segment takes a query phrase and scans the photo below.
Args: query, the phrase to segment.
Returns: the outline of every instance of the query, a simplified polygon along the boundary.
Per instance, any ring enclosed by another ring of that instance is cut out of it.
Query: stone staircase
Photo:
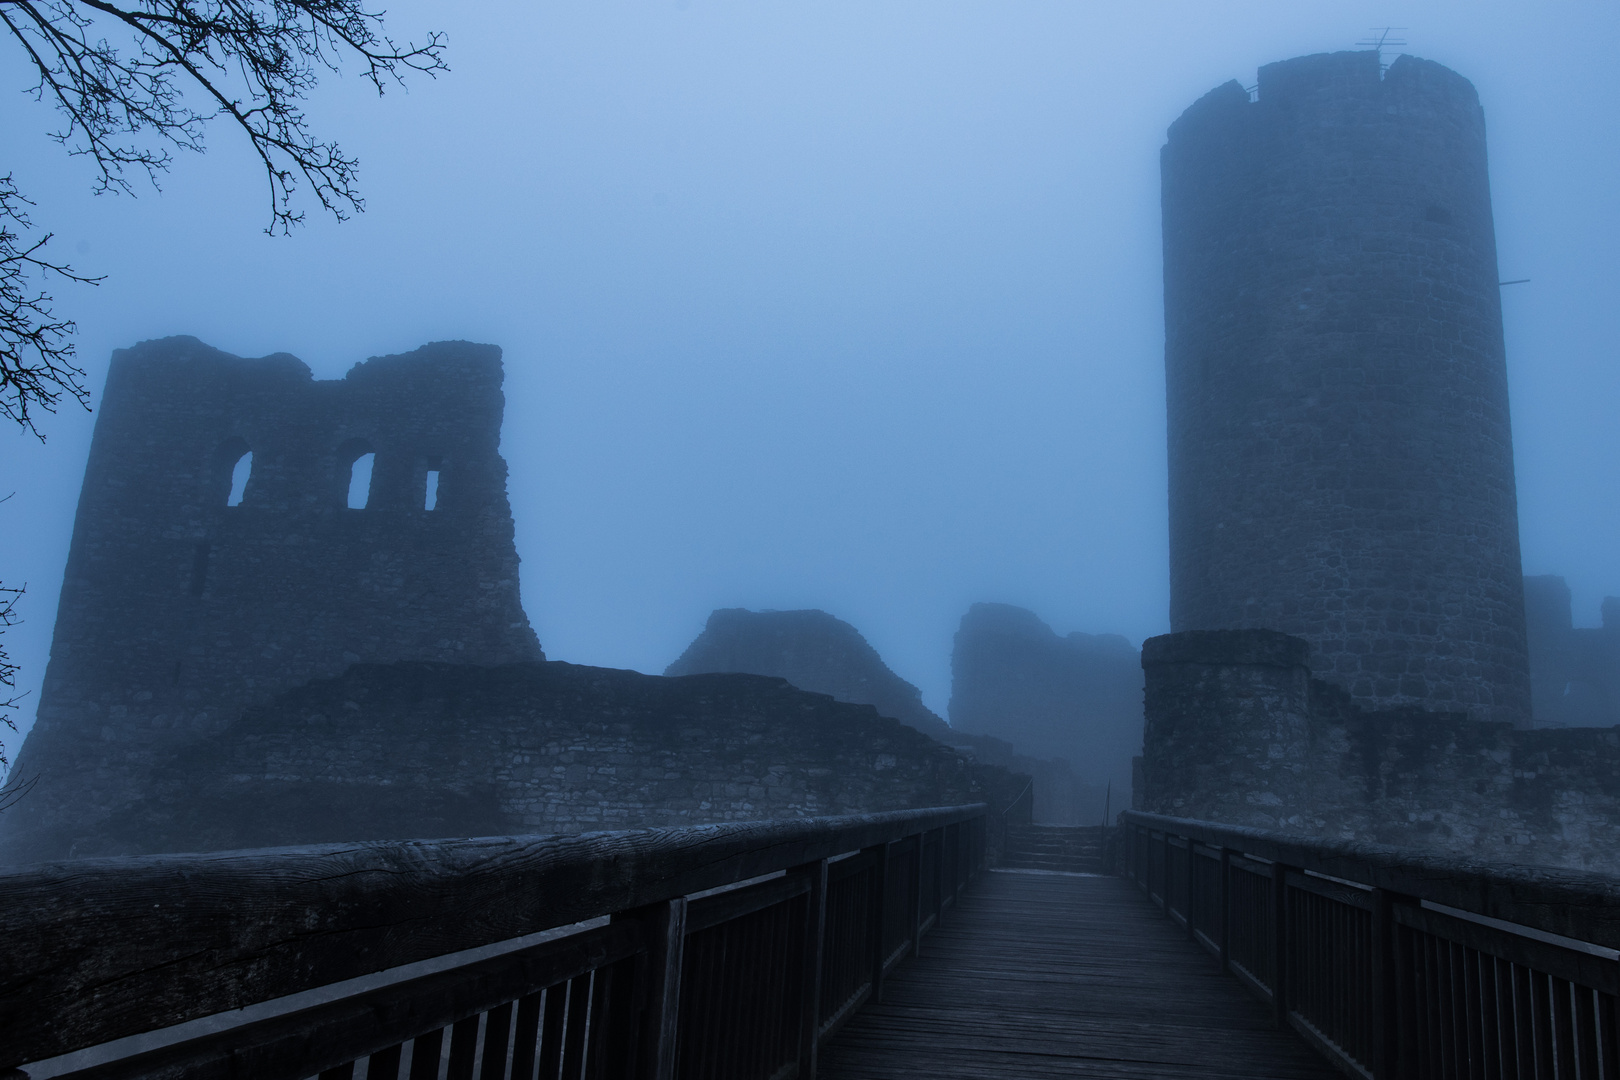
[[[1006,846],[1000,868],[1092,873],[1105,873],[1102,855],[1102,827],[1035,824],[1010,824],[1007,829]]]

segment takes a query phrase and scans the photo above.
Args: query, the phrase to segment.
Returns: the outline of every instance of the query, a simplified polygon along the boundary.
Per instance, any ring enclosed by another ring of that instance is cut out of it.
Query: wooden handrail
[[[1210,847],[1225,848],[1315,873],[1420,898],[1485,917],[1507,921],[1545,932],[1620,950],[1620,877],[1600,873],[1531,865],[1494,863],[1358,842],[1321,839],[1126,810],[1125,820],[1149,829],[1191,838]]]
[[[530,974],[507,976],[497,958],[478,970],[499,997],[521,983],[543,981],[500,1002],[462,1002],[491,1023],[503,1007],[507,1023],[551,1022],[520,1007],[533,994],[537,1005],[547,978],[590,978],[591,993],[607,994],[611,968],[627,998],[603,997],[597,1008],[660,1012],[669,1025],[679,1009],[647,992],[650,967],[677,965],[686,937],[773,920],[771,933],[820,933],[821,916],[805,908],[867,903],[850,888],[879,892],[871,872],[853,873],[896,845],[952,840],[956,887],[983,867],[985,806],[976,805],[911,811],[551,837],[384,842],[63,862],[0,872],[0,1070],[393,968],[608,915],[621,928],[604,938],[585,974],[547,959],[564,946],[520,950]],[[238,1033],[234,1040],[168,1050],[163,1075],[221,1075],[248,1067],[240,1047],[260,1037]],[[686,897],[784,871],[813,884],[750,886],[776,889],[753,907],[733,890],[722,904],[698,900],[692,910],[723,923],[686,932]],[[252,1075],[308,1076],[343,1063],[286,1056],[288,1018],[282,1017]],[[319,1006],[302,1022],[343,1029],[326,1040],[339,1057],[360,1052],[332,1006]],[[407,985],[371,992],[438,1025],[448,1022]],[[955,891],[907,880],[903,892],[935,897],[934,917]],[[869,926],[859,941],[805,945],[804,956],[850,947],[870,956]],[[806,971],[804,1001],[817,1010],[825,995]],[[443,997],[455,974],[438,972],[429,990]],[[98,1075],[145,1075],[139,1062]],[[893,861],[920,876],[922,859]],[[829,863],[841,869],[832,887],[823,883]],[[673,1062],[655,1043],[648,1060]]]
[[[1121,870],[1250,990],[1272,1005],[1274,1016],[1348,1073],[1382,1080],[1457,1075],[1543,1077],[1611,1074],[1620,1068],[1620,908],[1620,878],[1548,867],[1491,864],[1367,844],[1325,840],[1130,811],[1123,815]]]

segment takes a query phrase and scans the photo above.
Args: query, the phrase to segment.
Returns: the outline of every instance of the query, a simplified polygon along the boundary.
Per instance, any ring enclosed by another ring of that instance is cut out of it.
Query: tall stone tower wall
[[[1471,83],[1438,64],[1403,56],[1383,72],[1376,52],[1308,56],[1261,68],[1256,101],[1235,81],[1208,93],[1172,125],[1162,157],[1173,630],[1272,628],[1309,641],[1314,675],[1339,684],[1365,707],[1417,706],[1528,725],[1530,700],[1505,361],[1482,111]]]
[[[503,406],[500,352],[493,346],[448,342],[358,364],[341,380],[315,381],[305,364],[286,354],[243,360],[188,338],[170,338],[115,352],[85,474],[36,725],[22,748],[13,776],[37,784],[0,823],[0,856],[12,861],[99,854],[101,825],[138,796],[153,767],[186,745],[231,723],[245,707],[358,662],[439,661],[489,665],[544,658],[520,604],[517,558],[498,442]],[[348,508],[351,465],[363,454],[375,455],[366,508]],[[238,506],[228,505],[234,466],[250,451],[252,469]],[[435,507],[426,509],[429,472],[438,473]]]

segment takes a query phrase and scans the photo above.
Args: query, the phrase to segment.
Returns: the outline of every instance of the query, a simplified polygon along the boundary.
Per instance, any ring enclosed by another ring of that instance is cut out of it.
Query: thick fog
[[[0,50],[0,145],[54,250],[106,284],[55,288],[59,312],[79,321],[79,351],[97,400],[113,348],[182,333],[243,356],[291,351],[329,379],[363,358],[459,337],[505,349],[507,410],[503,437],[527,610],[550,658],[658,672],[683,651],[714,607],[821,608],[851,623],[943,714],[955,625],[974,600],[1029,606],[1055,628],[1142,638],[1168,630],[1158,155],[1167,125],[1203,92],[1274,59],[1355,47],[1375,24],[1399,23],[1405,51],[1449,65],[1475,82],[1486,109],[1500,261],[1504,300],[1525,572],[1567,576],[1579,625],[1596,625],[1599,599],[1620,589],[1620,8],[1611,3],[1162,3],[1113,6],[1055,2],[592,2],[389,5],[389,29],[401,39],[447,30],[451,73],[378,99],[358,77],[327,78],[310,103],[316,129],[359,155],[368,213],[338,225],[308,202],[309,223],[290,238],[267,238],[268,192],[243,142],[216,126],[207,156],[179,158],[160,195],[91,197],[92,171],[46,138],[58,117],[29,99],[20,55]],[[37,697],[93,418],[70,407],[43,422],[50,443],[0,432],[0,574],[29,588],[7,643]]]

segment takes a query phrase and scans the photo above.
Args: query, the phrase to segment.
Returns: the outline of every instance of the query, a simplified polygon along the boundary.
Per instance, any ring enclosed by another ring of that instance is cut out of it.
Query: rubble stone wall
[[[1143,644],[1147,717],[1137,807],[1148,811],[1276,830],[1436,850],[1489,859],[1620,872],[1620,728],[1518,729],[1508,722],[1477,722],[1461,712],[1437,713],[1414,709],[1366,710],[1341,688],[1310,676],[1308,643],[1272,630],[1190,632],[1154,638]]]

